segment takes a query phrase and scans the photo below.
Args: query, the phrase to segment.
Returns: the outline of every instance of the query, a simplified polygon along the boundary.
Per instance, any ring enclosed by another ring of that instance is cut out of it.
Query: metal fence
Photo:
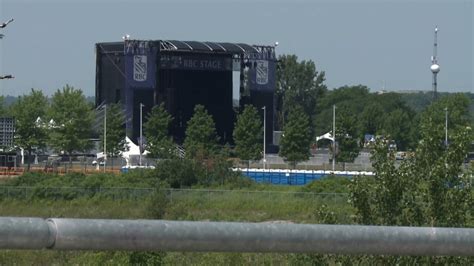
[[[323,193],[301,192],[263,191],[235,190],[190,189],[163,189],[159,192],[163,192],[171,202],[187,200],[200,202],[213,201],[219,201],[231,198],[252,202],[263,201],[271,201],[276,202],[288,200],[297,200],[334,203],[346,203],[348,198],[348,193]],[[0,200],[9,199],[15,199],[24,200],[36,198],[58,200],[70,200],[78,198],[91,198],[93,197],[106,198],[117,200],[138,200],[145,199],[153,195],[156,189],[152,188],[136,188],[114,187],[105,188],[103,187],[92,188],[74,187],[39,187],[17,186],[0,186]]]

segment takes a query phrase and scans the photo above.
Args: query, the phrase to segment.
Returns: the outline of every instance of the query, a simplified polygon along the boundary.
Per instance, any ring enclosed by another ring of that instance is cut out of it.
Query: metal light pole
[[[266,126],[267,128],[267,109],[265,105],[263,108],[262,106],[263,112],[263,169],[265,169],[265,164],[267,161],[265,156],[266,150],[267,141],[266,140],[267,136],[266,132],[267,134]]]
[[[337,106],[333,105],[333,154],[332,167],[332,171],[335,171],[335,164],[336,156],[335,158],[336,148],[336,144],[335,127],[335,113],[336,107]]]
[[[449,146],[448,145],[448,109],[446,106],[445,111],[445,147]]]
[[[106,162],[107,158],[106,147],[106,138],[107,132],[106,128],[107,124],[107,111],[106,104],[104,104],[104,142],[103,146],[104,158],[104,173],[106,170]]]
[[[142,148],[143,143],[142,126],[142,109],[144,105],[141,102],[140,104],[140,132],[139,149],[139,164],[141,167],[142,163]]]
[[[267,168],[266,167],[266,106],[265,106],[262,108],[264,112],[264,117],[263,134],[263,169]]]

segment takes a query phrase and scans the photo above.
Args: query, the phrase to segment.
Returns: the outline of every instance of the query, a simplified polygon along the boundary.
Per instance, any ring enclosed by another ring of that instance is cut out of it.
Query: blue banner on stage
[[[250,90],[265,91],[274,91],[276,84],[276,63],[274,59],[255,59],[250,61],[249,77],[250,85]]]
[[[157,50],[151,42],[145,41],[126,40],[124,48],[125,58],[125,65],[126,87],[133,88],[153,89],[156,84],[156,56]]]

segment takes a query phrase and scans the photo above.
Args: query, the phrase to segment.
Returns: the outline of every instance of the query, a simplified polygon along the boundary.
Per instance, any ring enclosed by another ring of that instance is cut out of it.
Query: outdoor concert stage
[[[123,42],[103,43],[96,44],[96,106],[106,103],[122,103],[125,109],[127,134],[134,142],[138,143],[140,123],[140,102],[143,106],[143,121],[146,122],[146,115],[153,106],[164,103],[167,110],[174,118],[171,128],[171,133],[177,142],[183,142],[187,122],[192,116],[195,105],[202,104],[213,117],[221,143],[232,143],[232,134],[237,112],[247,104],[252,104],[260,111],[263,120],[262,106],[266,106],[266,141],[270,149],[273,142],[274,102],[276,67],[275,46],[250,45],[239,43],[229,43],[163,40],[147,41],[127,39]]]

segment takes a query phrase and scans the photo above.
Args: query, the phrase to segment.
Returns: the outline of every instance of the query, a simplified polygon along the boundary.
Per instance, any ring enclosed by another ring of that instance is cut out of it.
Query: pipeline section
[[[470,228],[403,227],[387,226],[296,224],[266,223],[208,222],[152,220],[121,220],[52,218],[46,220],[39,218],[26,218],[0,217],[0,249],[43,249],[66,250],[113,250],[136,251],[178,251],[201,252],[263,252],[341,254],[402,255],[445,256],[474,256],[474,229]]]

